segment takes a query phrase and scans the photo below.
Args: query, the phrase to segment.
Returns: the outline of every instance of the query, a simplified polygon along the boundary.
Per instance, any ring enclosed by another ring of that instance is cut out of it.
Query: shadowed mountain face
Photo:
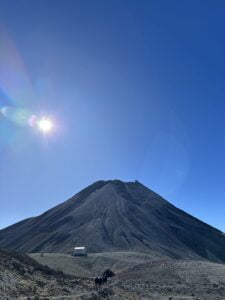
[[[140,251],[144,252],[153,251],[175,258],[203,258],[219,262],[225,262],[225,237],[223,233],[193,217],[172,205],[161,197],[138,182],[124,182],[117,180],[96,182],[65,202],[51,209],[38,217],[27,219],[0,231],[0,246],[11,249],[24,252],[70,252],[76,246],[86,246],[89,252],[118,251]]]

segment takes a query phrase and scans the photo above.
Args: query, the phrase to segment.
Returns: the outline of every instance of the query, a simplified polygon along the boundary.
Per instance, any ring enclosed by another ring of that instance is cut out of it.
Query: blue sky
[[[65,200],[96,180],[117,178],[127,181],[138,180],[163,196],[175,205],[208,223],[224,231],[225,191],[224,179],[225,175],[225,34],[225,1],[134,0],[85,0],[31,0],[0,0],[0,108],[11,107],[19,111],[27,111],[35,115],[48,115],[54,120],[55,128],[51,134],[44,136],[35,129],[0,115],[0,188],[1,194],[0,227],[6,226],[27,217],[34,216]]]

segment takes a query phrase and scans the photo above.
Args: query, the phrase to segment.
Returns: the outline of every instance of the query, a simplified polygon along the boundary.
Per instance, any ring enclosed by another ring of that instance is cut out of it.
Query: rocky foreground
[[[88,280],[76,278],[75,276],[66,275],[61,272],[51,269],[38,263],[34,260],[26,255],[13,252],[9,252],[4,250],[0,250],[0,299],[29,299],[28,297],[32,297],[31,299],[39,299],[57,296],[64,296],[81,294],[85,292],[91,292],[93,288],[93,283]],[[53,297],[48,299],[54,299]]]
[[[147,254],[127,252],[94,254],[86,258],[77,258],[69,255],[49,254],[37,254],[33,256],[36,260],[26,255],[0,250],[0,300],[7,300],[19,299],[24,300],[61,300],[84,299],[88,300],[109,299],[115,300],[122,299],[145,300],[149,299],[154,300],[225,300],[225,265],[213,263],[206,261],[177,260],[159,257],[157,258]],[[100,289],[96,289],[92,278],[109,265],[116,274],[115,277],[109,279]],[[48,260],[51,268],[45,265]],[[58,270],[64,266],[63,272]],[[86,276],[81,276],[84,271]],[[67,269],[70,274],[67,274]]]
[[[178,299],[181,300],[189,299],[196,300],[225,300],[225,265],[212,263],[204,261],[193,261],[171,260],[160,260],[158,261],[145,263],[134,266],[118,274],[117,279],[119,288],[127,293],[129,292],[130,296],[136,294],[138,300],[138,294],[140,297],[139,299],[156,299],[161,300],[165,299],[172,300]]]
[[[157,256],[153,253],[123,252],[108,252],[106,253],[91,254],[85,258],[62,254],[46,253],[43,255],[39,253],[31,255],[34,259],[43,264],[48,264],[50,268],[60,269],[64,272],[76,276],[86,276],[90,279],[106,268],[110,268],[117,276],[109,279],[107,284],[99,292],[94,295],[86,295],[86,299],[115,299],[130,299],[145,300],[149,299],[156,300],[198,300],[225,300],[225,264],[212,263],[208,261],[176,260],[165,257]],[[70,299],[78,299],[74,297]]]

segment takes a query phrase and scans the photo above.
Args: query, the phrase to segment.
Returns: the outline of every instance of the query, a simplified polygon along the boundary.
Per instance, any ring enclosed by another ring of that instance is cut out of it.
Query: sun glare
[[[51,120],[46,118],[42,118],[42,119],[38,121],[38,126],[39,130],[41,130],[43,132],[50,132],[52,130],[53,126],[53,124]]]

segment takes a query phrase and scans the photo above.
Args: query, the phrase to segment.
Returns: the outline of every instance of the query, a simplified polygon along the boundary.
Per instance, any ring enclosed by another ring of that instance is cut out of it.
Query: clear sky
[[[225,0],[175,0],[59,0],[0,0],[0,110],[0,209],[0,228],[25,218],[37,215],[65,200],[96,180],[107,179],[138,180],[164,197],[175,205],[221,230],[225,231],[225,88]],[[52,133],[44,135],[24,121],[29,114],[50,116],[55,124]]]

